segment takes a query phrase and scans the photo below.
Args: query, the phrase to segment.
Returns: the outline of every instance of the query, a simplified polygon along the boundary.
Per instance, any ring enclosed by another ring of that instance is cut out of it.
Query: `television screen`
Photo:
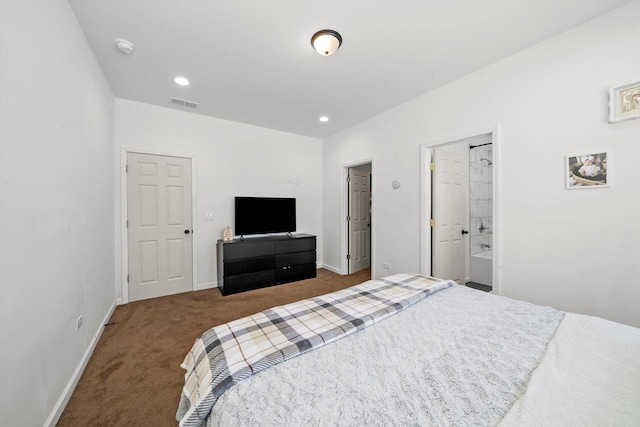
[[[243,197],[235,197],[235,235],[242,235],[291,232],[296,231],[296,198],[290,198]]]

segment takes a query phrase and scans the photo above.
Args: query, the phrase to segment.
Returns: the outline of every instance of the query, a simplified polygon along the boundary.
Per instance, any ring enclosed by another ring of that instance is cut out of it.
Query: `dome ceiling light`
[[[341,35],[337,32],[333,30],[326,29],[317,32],[313,35],[311,39],[311,43],[315,50],[320,54],[324,56],[329,56],[336,52],[342,43],[342,39]]]
[[[135,47],[132,43],[126,40],[122,39],[116,39],[115,42],[117,49],[121,52],[125,54],[130,54],[134,51]]]

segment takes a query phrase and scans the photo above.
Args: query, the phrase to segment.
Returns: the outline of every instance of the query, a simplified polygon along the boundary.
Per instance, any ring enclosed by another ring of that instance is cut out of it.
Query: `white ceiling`
[[[630,0],[479,0],[345,1],[171,0],[69,0],[115,96],[121,98],[309,136],[322,138],[398,105],[624,4]],[[343,36],[343,45],[333,56],[322,57],[310,46],[310,38],[316,31],[327,28],[338,31]],[[118,38],[128,39],[136,46],[135,52],[127,56],[117,50],[113,41]],[[196,110],[170,104],[170,96],[200,103]],[[176,75],[186,76],[192,85],[182,88],[172,81]],[[331,118],[327,123],[318,122],[322,114]]]

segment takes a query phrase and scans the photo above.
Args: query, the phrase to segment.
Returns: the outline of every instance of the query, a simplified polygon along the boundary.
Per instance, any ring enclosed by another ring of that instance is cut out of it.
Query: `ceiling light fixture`
[[[190,84],[188,79],[179,76],[174,79],[174,81],[175,83],[181,86],[187,86]]]
[[[118,50],[123,53],[129,55],[127,54],[131,54],[134,51],[135,47],[132,43],[126,40],[122,39],[115,39],[115,44]]]
[[[315,50],[320,54],[324,56],[329,56],[336,52],[342,43],[342,39],[341,35],[337,32],[333,30],[326,29],[317,32],[313,35],[311,39],[311,43]]]
[[[319,121],[324,122],[326,122],[330,119],[326,116],[321,116],[319,119]]]

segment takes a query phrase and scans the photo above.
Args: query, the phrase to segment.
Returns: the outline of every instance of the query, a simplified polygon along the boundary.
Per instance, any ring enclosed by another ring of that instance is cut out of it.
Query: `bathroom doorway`
[[[433,168],[437,169],[437,164],[432,165],[435,149],[461,153],[465,153],[465,177],[466,189],[464,197],[464,225],[460,232],[463,236],[465,256],[463,260],[451,258],[450,263],[464,264],[464,278],[462,282],[468,286],[487,291],[497,291],[496,263],[497,244],[497,224],[494,199],[497,173],[496,164],[497,134],[498,128],[475,133],[455,138],[447,138],[421,147],[422,159],[421,168],[422,186],[421,250],[421,270],[423,274],[434,275],[434,259],[441,263],[440,258],[442,254],[438,253],[445,245],[434,244],[435,228],[439,222],[433,205],[435,188],[435,176]]]
[[[469,143],[469,257],[469,279],[466,285],[482,290],[491,291],[493,284],[492,269],[493,259],[493,147],[491,135],[484,135],[475,139]]]

